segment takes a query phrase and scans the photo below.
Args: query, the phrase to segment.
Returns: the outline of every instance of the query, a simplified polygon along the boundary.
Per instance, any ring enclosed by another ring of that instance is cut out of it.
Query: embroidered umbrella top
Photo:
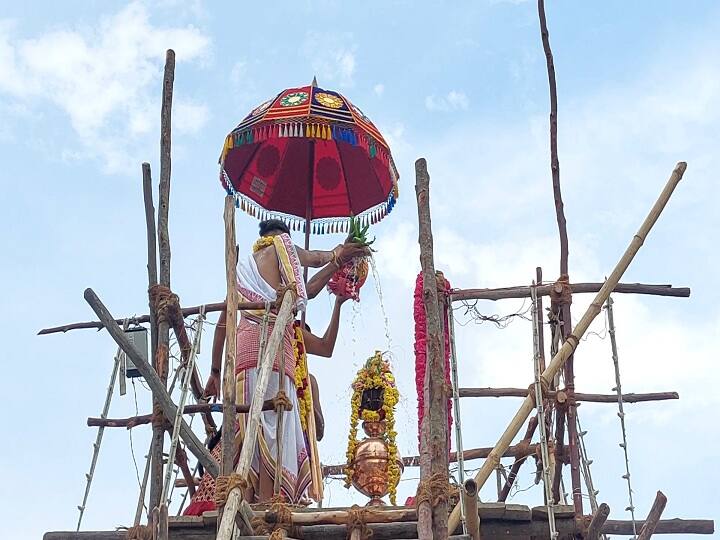
[[[397,183],[399,177],[387,143],[376,127],[362,111],[341,94],[317,87],[314,83],[309,86],[287,89],[257,107],[227,136],[221,157],[221,182],[229,194],[235,196],[237,206],[262,220],[272,217],[282,219],[294,230],[306,230],[306,224],[311,224],[310,233],[347,232],[349,216],[356,216],[364,224],[376,223],[391,211],[398,196]]]

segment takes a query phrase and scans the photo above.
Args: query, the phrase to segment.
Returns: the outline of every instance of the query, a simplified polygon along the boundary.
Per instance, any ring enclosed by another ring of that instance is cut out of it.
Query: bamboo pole
[[[259,368],[258,376],[251,403],[250,415],[235,472],[243,478],[247,478],[251,461],[255,451],[261,411],[261,404],[268,385],[270,375],[274,364],[274,360],[280,350],[286,327],[293,318],[294,294],[289,289],[285,294]],[[238,510],[242,496],[241,490],[237,487],[232,489],[228,495],[223,511],[217,534],[217,540],[231,540],[235,522],[235,516]]]
[[[477,485],[474,480],[468,479],[464,484],[464,488],[462,494],[464,501],[464,507],[465,511],[467,532],[470,536],[472,540],[481,540],[480,527],[480,522],[477,501],[478,503],[477,489]]]
[[[438,294],[433,252],[433,242],[429,201],[429,177],[426,160],[422,158],[415,162],[419,233],[420,256],[423,278],[423,299],[426,316],[427,331],[426,406],[427,411],[424,418],[428,419],[421,428],[421,440],[426,442],[430,455],[430,477],[421,469],[421,482],[429,482],[431,477],[444,479],[444,484],[448,484],[448,438],[447,411],[443,346],[444,342],[438,300]],[[419,513],[418,531],[420,540],[444,540],[448,536],[447,519],[447,501],[441,498],[432,505],[432,536],[427,536],[427,519],[425,513]],[[430,501],[420,501],[419,510],[430,506]]]
[[[496,398],[503,397],[520,397],[525,398],[528,394],[528,390],[523,388],[497,388],[486,387],[482,388],[460,388],[460,397],[492,397]],[[679,393],[672,391],[667,392],[639,393],[630,393],[622,394],[623,403],[636,403],[652,401],[671,400],[679,399]],[[604,403],[617,403],[618,396],[615,394],[610,395],[606,394],[576,393],[576,401],[581,402]],[[553,399],[566,395],[562,389],[558,391],[548,391],[543,393],[544,396]]]
[[[676,166],[660,195],[624,253],[599,292],[558,352],[553,358],[541,377],[548,386],[567,358],[576,348],[591,323],[600,312],[603,304],[637,253],[668,202],[675,188],[682,178],[687,166],[686,162],[679,162]],[[533,399],[529,396],[524,399],[521,406],[500,438],[475,478],[480,489],[499,462],[502,454],[508,447],[533,409]],[[453,532],[459,524],[459,508],[457,504],[450,517],[448,529]]]
[[[601,503],[598,508],[598,509],[592,517],[587,532],[585,536],[585,540],[598,540],[602,530],[602,528],[609,516],[610,510],[609,506],[605,503]]]
[[[451,301],[480,300],[494,300],[530,298],[530,287],[526,286],[510,286],[512,287],[473,289],[456,289],[451,292]],[[684,287],[674,287],[670,285],[662,284],[619,283],[612,291],[616,293],[635,294],[642,294],[656,296],[679,297],[686,298],[690,296],[691,292],[690,288]],[[597,293],[602,287],[604,283],[600,282],[589,282],[587,283],[571,283],[570,287],[573,294],[588,293]],[[538,297],[550,295],[554,285],[542,285],[537,287],[537,293]]]
[[[223,410],[222,433],[222,451],[221,474],[227,476],[233,471],[235,428],[235,414],[233,407],[236,403],[236,383],[235,378],[237,311],[236,307],[238,299],[236,286],[237,278],[236,244],[234,202],[233,197],[229,195],[225,197],[224,214],[226,279],[226,293],[227,311],[225,341],[225,351],[223,371],[223,402],[226,406]]]
[[[85,299],[101,321],[106,324],[105,328],[113,339],[130,358],[141,374],[157,399],[164,415],[170,419],[175,417],[176,407],[155,370],[145,361],[115,322],[110,313],[91,288],[87,288],[84,294]],[[197,437],[188,425],[183,420],[180,429],[180,435],[186,443],[187,447],[197,458],[208,472],[215,478],[218,473],[218,465],[203,444]]]
[[[667,502],[667,498],[661,491],[657,491],[655,499],[650,511],[638,535],[637,540],[649,540],[654,533],[665,507]]]

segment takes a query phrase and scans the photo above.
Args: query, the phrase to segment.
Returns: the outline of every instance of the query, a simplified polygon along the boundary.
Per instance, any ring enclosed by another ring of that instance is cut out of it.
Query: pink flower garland
[[[414,347],[415,355],[415,376],[418,404],[418,437],[420,441],[420,429],[424,415],[424,383],[427,360],[426,337],[426,316],[422,294],[423,284],[422,271],[416,279],[416,285],[414,297],[415,343]],[[450,386],[450,366],[449,362],[450,354],[449,323],[447,309],[444,309],[442,315],[444,319],[444,327],[445,375],[446,383]],[[452,425],[452,402],[449,398],[447,402],[448,422],[448,451],[450,448],[450,429]],[[445,279],[445,293],[449,292],[451,288],[449,282]]]

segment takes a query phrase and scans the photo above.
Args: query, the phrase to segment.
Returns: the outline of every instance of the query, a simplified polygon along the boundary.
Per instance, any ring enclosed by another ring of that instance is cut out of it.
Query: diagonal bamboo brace
[[[685,162],[679,161],[660,195],[619,261],[582,317],[541,376],[548,387],[569,356],[574,352],[589,326],[601,310],[603,305],[637,253],[662,212],[675,188],[682,178],[687,166]],[[534,408],[533,398],[529,396],[524,399],[520,408],[500,438],[475,478],[479,490],[482,487],[497,466],[502,455],[509,446]],[[460,508],[457,504],[451,513],[448,523],[448,530],[451,535],[460,523]]]
[[[276,356],[281,346],[286,326],[293,320],[294,295],[292,290],[287,290],[285,294],[264,354],[261,363],[255,389],[253,393],[247,426],[237,466],[235,472],[243,478],[247,478],[257,439],[262,404]],[[235,516],[239,508],[242,496],[241,490],[237,487],[232,489],[228,495],[216,536],[217,540],[231,540],[235,523]]]

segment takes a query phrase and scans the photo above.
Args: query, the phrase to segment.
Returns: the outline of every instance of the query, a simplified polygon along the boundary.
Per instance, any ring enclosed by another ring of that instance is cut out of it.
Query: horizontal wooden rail
[[[459,397],[518,397],[523,398],[528,395],[528,389],[518,388],[459,388]],[[623,403],[631,403],[679,399],[679,394],[676,392],[658,392],[654,393],[630,393],[622,394]],[[616,394],[605,394],[575,393],[575,401],[602,403],[617,403],[618,399]],[[562,391],[551,391],[543,392],[543,396],[553,400],[560,395],[560,401],[564,401],[563,397],[567,394]]]
[[[451,301],[474,300],[495,300],[519,298],[530,298],[530,286],[515,286],[502,288],[466,289],[456,289],[451,292]],[[689,287],[674,287],[668,284],[620,284],[616,285],[612,292],[621,293],[654,295],[658,296],[681,297],[688,298],[692,292]],[[597,283],[580,283],[570,284],[573,293],[598,293],[603,285],[602,281]],[[554,284],[537,286],[537,296],[549,296]]]

